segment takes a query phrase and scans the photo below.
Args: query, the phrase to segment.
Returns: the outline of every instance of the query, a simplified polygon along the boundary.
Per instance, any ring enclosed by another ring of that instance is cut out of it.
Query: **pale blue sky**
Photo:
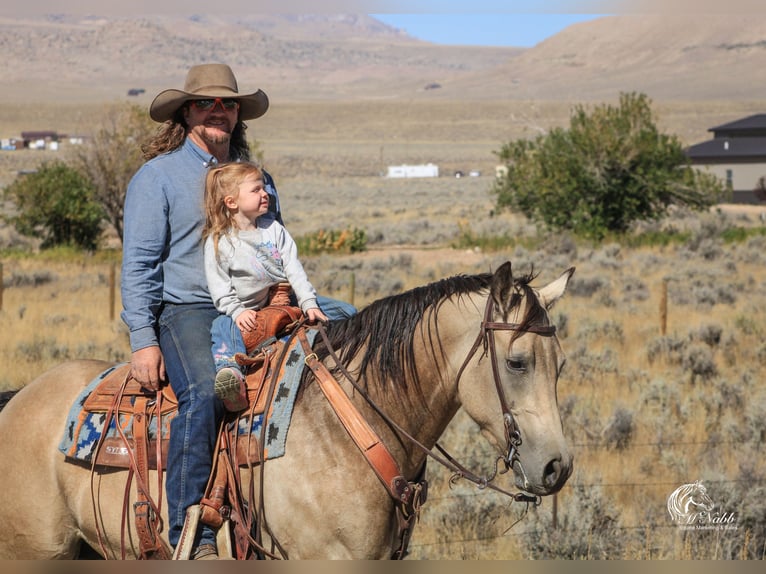
[[[555,34],[574,23],[599,18],[599,14],[503,13],[439,13],[437,14],[369,14],[387,24],[406,31],[410,35],[419,39],[440,44],[530,47]]]

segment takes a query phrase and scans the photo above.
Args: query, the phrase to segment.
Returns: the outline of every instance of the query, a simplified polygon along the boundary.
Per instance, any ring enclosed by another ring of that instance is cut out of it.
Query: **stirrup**
[[[178,543],[171,560],[189,560],[192,552],[195,536],[200,523],[201,509],[201,505],[194,505],[187,508],[185,522]],[[225,519],[222,526],[216,531],[216,541],[219,559],[228,560],[235,560],[230,532],[230,519]]]

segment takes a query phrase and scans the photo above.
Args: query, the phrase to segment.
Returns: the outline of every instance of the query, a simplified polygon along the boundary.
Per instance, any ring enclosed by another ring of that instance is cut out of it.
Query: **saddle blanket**
[[[87,412],[82,408],[87,398],[100,382],[125,362],[114,366],[99,374],[83,389],[74,402],[68,414],[63,435],[58,448],[67,457],[74,460],[91,463],[97,447],[106,431],[106,437],[121,437],[117,427],[118,421],[123,435],[132,438],[133,415],[129,413],[120,413],[119,421],[113,416],[105,432],[106,412]],[[284,366],[281,370],[271,406],[266,409],[268,425],[265,435],[264,459],[277,458],[284,455],[286,438],[304,365],[305,354],[296,336],[290,343]],[[257,441],[260,437],[264,419],[264,413],[256,414],[251,417],[247,410],[237,420],[237,431],[240,436],[251,434]],[[162,423],[159,436],[166,441],[170,433],[170,422],[176,416],[177,410],[161,417]],[[148,441],[156,440],[158,434],[156,416],[150,419],[147,431]],[[318,331],[309,328],[306,334],[311,345]]]

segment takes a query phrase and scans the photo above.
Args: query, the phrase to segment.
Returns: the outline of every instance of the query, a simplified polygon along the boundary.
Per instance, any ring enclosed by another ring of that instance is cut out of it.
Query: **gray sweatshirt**
[[[257,310],[267,305],[269,287],[281,282],[289,282],[303,311],[317,307],[315,290],[309,280],[297,255],[297,248],[288,231],[279,223],[267,218],[262,225],[259,217],[257,230],[235,231],[219,239],[217,259],[215,255],[212,238],[207,238],[204,247],[205,272],[211,297],[217,309],[235,320],[240,313],[247,309]]]

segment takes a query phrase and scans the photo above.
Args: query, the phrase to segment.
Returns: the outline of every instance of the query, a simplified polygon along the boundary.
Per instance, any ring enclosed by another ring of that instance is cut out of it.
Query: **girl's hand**
[[[329,321],[326,315],[318,308],[309,308],[305,313],[309,324],[314,324],[318,321],[325,322]]]
[[[254,329],[256,325],[256,321],[257,315],[256,311],[252,310],[245,310],[236,317],[235,322],[239,328],[243,332],[250,331]]]

